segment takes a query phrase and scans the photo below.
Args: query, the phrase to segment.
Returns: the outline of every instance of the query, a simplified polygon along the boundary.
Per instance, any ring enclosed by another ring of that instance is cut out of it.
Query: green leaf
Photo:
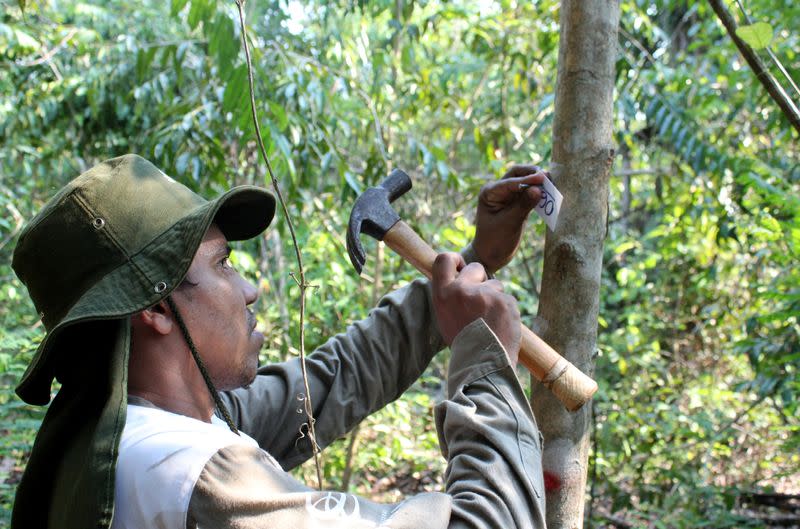
[[[171,0],[171,14],[172,16],[176,16],[183,8],[186,4],[188,0]]]
[[[191,156],[189,152],[185,152],[180,155],[176,161],[175,165],[176,175],[183,176],[187,169],[189,161]]]
[[[684,126],[679,129],[675,143],[675,146],[677,150],[681,149],[684,143],[684,141],[687,135],[688,129]],[[679,120],[676,124],[678,123],[683,124]]]
[[[449,167],[448,167],[447,163],[442,160],[439,160],[436,165],[437,167],[437,171],[442,179],[447,179],[450,173]]]
[[[350,188],[357,194],[360,195],[363,189],[360,183],[355,175],[349,171],[345,171],[344,176],[345,181]]]
[[[159,49],[155,47],[148,47],[150,48],[141,49],[137,52],[136,61],[136,67],[135,67],[137,79],[142,80],[146,77],[148,71],[151,65],[156,52]]]
[[[247,97],[249,89],[248,84],[247,68],[246,65],[240,65],[234,71],[226,85],[223,97],[222,108],[223,112],[234,112]],[[250,110],[243,107],[238,110],[245,113]]]
[[[320,167],[320,173],[323,174],[327,173],[331,165],[332,159],[333,159],[333,155],[332,151],[327,151],[323,156],[321,160]]]
[[[208,19],[214,12],[213,5],[208,3],[206,0],[192,0],[187,20],[191,29],[195,29],[199,24],[200,22],[207,23]]]
[[[674,116],[672,114],[668,114],[664,120],[660,124],[658,135],[664,137],[671,124]]]
[[[423,157],[424,173],[427,178],[433,173],[435,161],[435,158],[429,150],[426,147],[423,151]]]
[[[227,38],[221,42],[218,58],[218,62],[220,67],[221,76],[229,75],[236,63],[236,60],[239,54],[240,42],[235,33],[233,23],[228,17],[225,17],[223,24]]]
[[[205,32],[207,35],[209,44],[208,49],[209,54],[215,57],[220,77],[224,80],[229,79],[236,63],[236,59],[239,49],[239,41],[235,34],[233,22],[228,16],[223,13],[219,13],[213,23],[205,27]]]
[[[282,105],[279,104],[272,101],[268,101],[268,103],[272,117],[276,125],[281,132],[283,132],[288,124],[288,117]]]
[[[18,0],[19,7],[22,12],[24,13],[26,6],[26,0]]]
[[[23,31],[18,29],[14,29],[14,33],[17,40],[17,44],[22,48],[31,50],[38,49],[40,46],[39,42],[33,37],[27,33]]]
[[[288,169],[291,176],[295,175],[296,171],[293,160],[293,154],[292,147],[285,135],[281,134],[276,134],[274,137],[275,142],[279,150],[283,155]]]
[[[658,111],[655,116],[655,124],[660,126],[664,117],[668,112],[668,110],[666,106],[662,106]]]
[[[739,27],[736,31],[736,34],[751,47],[755,50],[765,49],[773,39],[773,29],[771,25],[765,22],[758,22],[753,24]]]

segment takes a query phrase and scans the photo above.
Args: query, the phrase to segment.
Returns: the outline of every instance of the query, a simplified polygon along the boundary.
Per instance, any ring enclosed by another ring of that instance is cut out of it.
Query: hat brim
[[[58,335],[65,328],[87,321],[115,319],[129,316],[156,304],[168,296],[182,281],[206,232],[212,223],[216,223],[227,239],[232,241],[252,238],[264,231],[273,220],[275,209],[275,199],[266,189],[252,186],[241,186],[232,189],[214,200],[205,203],[192,210],[119,267],[111,271],[84,293],[61,320],[44,338],[16,389],[16,393],[28,404],[46,405],[51,399],[51,385],[56,373],[53,353],[58,347]],[[150,293],[143,297],[142,292]]]

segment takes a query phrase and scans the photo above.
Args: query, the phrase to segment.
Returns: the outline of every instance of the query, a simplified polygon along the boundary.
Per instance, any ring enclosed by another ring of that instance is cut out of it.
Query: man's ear
[[[170,312],[165,301],[161,302],[138,313],[132,316],[132,320],[133,324],[151,329],[155,333],[163,335],[169,334],[172,330],[174,323],[171,311]]]

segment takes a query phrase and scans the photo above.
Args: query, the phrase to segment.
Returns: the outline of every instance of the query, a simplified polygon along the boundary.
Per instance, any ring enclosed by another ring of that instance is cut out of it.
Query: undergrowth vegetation
[[[800,152],[797,133],[762,89],[707,5],[701,1],[622,2],[614,127],[616,144],[601,294],[592,451],[587,527],[763,527],[771,512],[754,509],[760,494],[800,494],[800,270]],[[247,2],[258,105],[270,157],[287,195],[311,285],[304,333],[309,350],[368,312],[378,296],[416,277],[411,267],[367,240],[368,264],[361,279],[352,271],[343,242],[353,197],[397,166],[412,174],[416,188],[397,203],[402,214],[437,249],[458,250],[470,241],[477,192],[484,181],[500,176],[511,162],[549,163],[558,44],[558,2],[380,0],[371,2]],[[246,73],[234,3],[209,0],[62,2],[4,2],[0,16],[0,377],[0,527],[8,523],[14,492],[44,411],[23,404],[12,392],[44,332],[24,289],[10,269],[11,254],[20,228],[61,185],[102,159],[136,151],[206,197],[243,182],[269,185],[257,155],[247,98]],[[389,502],[415,490],[441,490],[443,469],[431,409],[441,397],[448,352],[442,352],[409,392],[322,453],[325,484]],[[260,239],[238,245],[234,257],[236,266],[259,286],[258,319],[268,338],[262,361],[277,361],[298,354],[299,335],[293,253],[285,222],[279,221]],[[769,50],[796,80],[800,74],[800,3],[748,0],[741,7],[773,30]],[[526,323],[536,316],[545,227],[533,216],[519,254],[498,276],[518,298]],[[796,102],[800,94],[772,67]],[[296,472],[314,482],[314,469],[304,466]]]

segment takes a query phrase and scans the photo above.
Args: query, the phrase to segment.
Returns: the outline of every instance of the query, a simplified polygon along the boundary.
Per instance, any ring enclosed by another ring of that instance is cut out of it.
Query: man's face
[[[258,364],[258,353],[264,341],[263,335],[255,329],[255,316],[247,307],[257,299],[257,288],[241,277],[231,266],[229,259],[230,249],[226,238],[216,225],[212,225],[207,232],[195,255],[184,282],[173,294],[173,298],[187,326],[190,335],[218,390],[227,390],[249,385],[255,377]]]

